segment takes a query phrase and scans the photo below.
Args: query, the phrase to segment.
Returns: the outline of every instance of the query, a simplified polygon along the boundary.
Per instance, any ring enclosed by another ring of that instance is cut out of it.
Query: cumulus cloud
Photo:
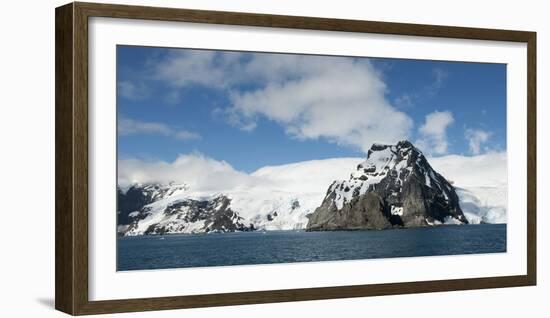
[[[194,191],[208,191],[217,192],[240,187],[252,186],[255,182],[254,178],[243,172],[235,170],[231,165],[224,161],[218,161],[208,157],[200,153],[190,153],[192,154],[180,155],[174,162],[156,161],[146,161],[138,159],[129,159],[119,160],[118,169],[118,184],[122,187],[137,183],[167,183],[171,182],[186,183],[190,185]]]
[[[417,146],[425,152],[429,154],[446,154],[448,149],[447,129],[454,121],[454,117],[450,111],[436,111],[426,115],[424,124],[419,127],[418,132],[420,137],[416,142]]]
[[[173,128],[166,124],[157,122],[146,122],[123,117],[118,120],[117,128],[119,136],[138,135],[158,135],[172,137],[181,140],[198,140],[202,137],[197,133],[185,130],[178,130]]]
[[[407,137],[412,126],[412,120],[404,113],[398,111],[388,103],[384,95],[386,86],[370,63],[351,59],[333,58],[325,58],[296,56],[287,60],[288,64],[279,63],[274,70],[276,74],[284,74],[282,82],[275,76],[263,87],[254,91],[234,92],[231,96],[234,110],[246,119],[252,122],[256,116],[263,116],[280,124],[290,136],[300,139],[315,139],[322,138],[338,144],[352,146],[367,152],[373,142],[393,142]],[[262,61],[269,66],[274,64],[268,61]]]
[[[491,132],[486,131],[479,129],[466,129],[465,133],[465,137],[469,143],[469,149],[472,154],[476,155],[482,153],[482,147],[489,139],[491,135]]]
[[[248,131],[255,130],[259,118],[266,118],[280,124],[289,136],[299,139],[324,139],[337,144],[349,146],[366,151],[373,142],[394,142],[408,137],[413,125],[411,118],[393,107],[386,99],[386,86],[379,73],[368,60],[343,57],[337,57],[271,54],[250,54],[246,53],[199,51],[181,51],[173,52],[156,66],[155,78],[164,80],[173,85],[181,88],[190,85],[202,85],[227,91],[231,105],[223,110],[229,123]]]

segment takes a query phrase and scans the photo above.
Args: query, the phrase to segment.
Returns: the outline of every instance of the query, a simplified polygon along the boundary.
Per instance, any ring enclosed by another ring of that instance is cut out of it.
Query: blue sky
[[[121,159],[133,158],[172,162],[181,154],[198,153],[217,160],[224,160],[238,170],[249,172],[261,167],[315,159],[362,156],[373,142],[394,142],[401,139],[409,139],[427,155],[438,156],[451,154],[474,155],[506,150],[506,66],[502,64],[468,63],[372,58],[331,57],[298,55],[117,46],[117,72],[118,154]]]

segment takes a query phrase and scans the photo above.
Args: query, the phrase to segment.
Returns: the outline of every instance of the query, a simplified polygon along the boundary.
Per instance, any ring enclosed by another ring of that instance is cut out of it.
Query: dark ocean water
[[[122,271],[126,270],[155,269],[278,263],[367,259],[382,258],[506,252],[506,224],[489,224],[482,225],[443,226],[375,231],[342,231],[324,232],[282,231],[171,235],[161,236],[119,237],[117,249],[117,270]]]

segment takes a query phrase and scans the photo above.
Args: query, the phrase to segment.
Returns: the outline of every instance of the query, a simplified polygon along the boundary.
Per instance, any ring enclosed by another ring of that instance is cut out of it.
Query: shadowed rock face
[[[336,181],[330,186],[322,203],[309,217],[307,229],[311,231],[321,230],[383,229],[395,226],[413,227],[448,223],[463,224],[468,223],[459,205],[459,200],[454,188],[444,177],[434,171],[422,153],[408,141],[402,141],[394,145],[374,144],[368,152],[366,160],[357,166],[356,170],[351,175],[349,180]]]
[[[344,230],[367,229],[384,229],[393,226],[389,220],[389,215],[385,211],[383,199],[375,193],[369,192],[363,195],[355,197],[340,210],[330,209],[330,203],[317,209],[310,216],[307,228],[309,230]]]

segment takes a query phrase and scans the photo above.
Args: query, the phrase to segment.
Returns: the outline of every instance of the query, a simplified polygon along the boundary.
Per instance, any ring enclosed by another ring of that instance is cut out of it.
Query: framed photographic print
[[[82,3],[71,3],[56,9],[56,308],[73,315],[199,307],[536,285],[536,34],[531,32],[304,17]]]

